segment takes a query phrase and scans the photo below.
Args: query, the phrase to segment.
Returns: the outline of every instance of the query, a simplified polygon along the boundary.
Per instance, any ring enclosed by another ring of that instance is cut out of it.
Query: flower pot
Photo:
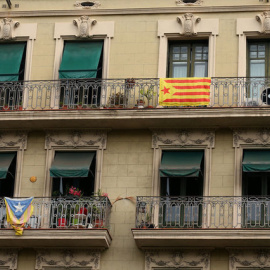
[[[78,214],[82,214],[87,215],[87,208],[80,208]]]
[[[103,228],[103,220],[101,219],[96,219],[95,222],[95,226],[93,227],[98,228]]]
[[[58,227],[66,227],[67,226],[67,222],[66,218],[58,218]]]

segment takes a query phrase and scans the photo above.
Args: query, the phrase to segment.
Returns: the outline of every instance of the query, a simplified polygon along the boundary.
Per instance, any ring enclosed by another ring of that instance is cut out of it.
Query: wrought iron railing
[[[182,197],[167,197],[137,197],[136,210],[136,228],[188,228],[201,229],[205,228],[212,229],[244,229],[252,229],[265,228],[270,229],[270,197]]]
[[[109,228],[109,221],[111,208],[111,204],[108,198],[103,196],[92,196],[94,197],[73,198],[69,197],[51,198],[34,198],[32,205],[34,209],[32,215],[29,220],[24,226],[25,228],[34,229],[48,228],[55,229],[72,228],[76,229],[85,228],[91,229],[92,228]],[[11,227],[7,220],[5,203],[3,198],[0,198],[0,228],[9,228]]]
[[[158,103],[159,85],[159,79],[155,78],[136,79],[94,79],[62,80],[34,81],[4,82],[0,82],[0,111],[19,110],[65,110],[67,109],[71,110],[107,108],[117,109],[122,108],[134,109],[141,108],[157,107]],[[217,77],[212,78],[210,92],[210,105],[196,106],[201,108],[218,107],[247,107],[270,106],[270,78],[254,78],[236,77],[226,78]]]

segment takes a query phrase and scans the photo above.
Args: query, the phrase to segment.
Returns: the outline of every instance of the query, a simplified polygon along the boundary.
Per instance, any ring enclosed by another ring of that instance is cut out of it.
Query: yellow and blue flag
[[[31,216],[33,212],[33,207],[32,202],[34,198],[33,197],[24,199],[13,199],[6,197],[5,198],[6,210],[7,218],[7,222],[9,222],[14,229],[16,233],[16,235],[22,235],[23,231],[23,227],[26,222],[28,221]]]

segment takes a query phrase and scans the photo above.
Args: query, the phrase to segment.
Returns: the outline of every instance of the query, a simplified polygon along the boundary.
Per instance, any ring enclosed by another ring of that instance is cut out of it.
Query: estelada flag
[[[211,78],[191,77],[189,78],[160,78],[160,86],[159,101],[159,105],[166,106],[192,106],[209,105],[210,101],[210,92]]]
[[[33,197],[24,199],[13,199],[6,197],[5,198],[6,212],[7,218],[7,222],[9,222],[14,229],[16,233],[16,235],[22,235],[23,231],[23,227],[25,223],[29,220],[33,212],[33,204],[32,206]]]

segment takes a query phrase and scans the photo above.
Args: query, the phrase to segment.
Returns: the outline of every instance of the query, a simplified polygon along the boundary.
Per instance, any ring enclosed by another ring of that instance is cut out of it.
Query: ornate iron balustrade
[[[270,229],[270,197],[182,197],[171,197],[137,197],[136,210],[136,228],[191,228],[202,229],[206,228],[211,229],[225,229],[232,228],[239,229],[243,228],[248,229],[254,229],[265,228]]]
[[[83,109],[114,108],[127,108],[132,109],[151,107],[155,107],[158,105],[159,79],[155,78],[136,79],[88,79],[66,80],[31,81],[9,82],[0,82],[0,111],[15,110],[61,110],[72,109],[76,110]],[[247,107],[270,106],[270,78],[254,78],[234,77],[228,78],[214,77],[212,79],[210,93],[210,104],[198,107]]]
[[[34,211],[27,224],[25,224],[25,228],[34,229],[48,228],[55,229],[72,228],[76,229],[85,228],[91,229],[92,228],[109,228],[109,221],[111,208],[111,204],[108,198],[103,196],[92,196],[94,197],[73,198],[69,197],[51,198],[34,198],[33,203]],[[3,198],[0,198],[0,228],[11,228],[6,219],[6,207]]]

